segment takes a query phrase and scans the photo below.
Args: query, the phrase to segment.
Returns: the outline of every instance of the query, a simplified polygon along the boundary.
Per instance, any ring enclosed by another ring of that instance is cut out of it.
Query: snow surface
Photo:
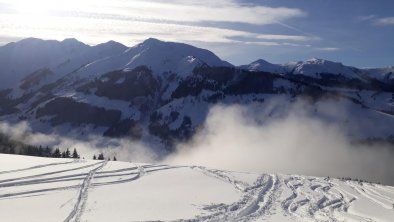
[[[2,221],[154,221],[158,220],[171,221],[182,221],[186,220],[197,221],[394,221],[394,187],[353,181],[344,181],[337,179],[287,175],[245,173],[217,170],[194,166],[176,166],[107,161],[54,159],[0,154],[0,205]]]

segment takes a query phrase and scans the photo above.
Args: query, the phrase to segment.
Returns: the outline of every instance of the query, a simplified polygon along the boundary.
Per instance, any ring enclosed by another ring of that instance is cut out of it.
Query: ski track
[[[261,175],[251,186],[244,182],[232,179],[225,171],[213,170],[202,167],[190,167],[207,175],[228,183],[232,185],[237,190],[243,193],[242,198],[238,201],[229,205],[223,204],[219,204],[204,206],[203,209],[209,211],[214,212],[208,215],[200,215],[193,219],[185,220],[178,220],[181,221],[191,221],[195,222],[204,221],[250,221],[259,218],[263,218],[269,216],[276,200],[280,194],[280,184],[278,176],[274,175]]]
[[[242,198],[237,202],[230,204],[214,204],[202,207],[203,210],[210,212],[208,215],[204,214],[200,215],[193,219],[179,220],[177,221],[188,221],[192,222],[209,221],[252,221],[258,219],[269,219],[270,215],[275,213],[278,206],[288,216],[293,220],[303,221],[307,220],[312,221],[344,221],[334,216],[334,212],[346,212],[353,202],[358,198],[345,190],[328,178],[312,178],[297,176],[262,175],[256,180],[254,184],[249,185],[244,182],[233,179],[226,171],[213,170],[202,167],[191,167],[192,169],[197,170],[207,175],[230,184],[237,190],[243,193]],[[356,185],[350,186],[365,197],[387,209],[393,209],[389,203],[394,202],[391,198],[381,194],[370,185],[365,185],[361,188]],[[359,221],[373,221],[372,219],[353,214]],[[392,192],[388,187],[385,191]],[[285,190],[289,191],[286,194]],[[386,203],[381,202],[386,201]]]
[[[91,170],[83,181],[80,187],[78,196],[76,204],[75,204],[73,209],[69,215],[64,221],[65,222],[69,222],[73,221],[78,222],[84,210],[86,203],[88,195],[88,191],[91,183],[91,181],[95,175],[96,171],[97,171],[103,168],[107,163],[107,161],[100,162],[100,164],[101,165]]]
[[[63,165],[65,164],[78,163],[82,161],[76,160],[72,161],[70,161],[64,162],[54,163],[38,165],[26,168],[19,169],[6,171],[0,171],[0,175],[3,174],[19,172],[30,170],[42,168],[47,167],[58,165]]]
[[[29,179],[34,178],[47,176],[57,174],[74,171],[77,170],[88,168],[97,165],[101,163],[95,163],[93,164],[86,165],[79,167],[73,168],[64,170],[54,171],[28,176],[21,177],[9,179],[0,180],[0,184],[8,182],[16,181],[21,180]]]
[[[364,197],[377,204],[384,208],[391,210],[394,210],[394,205],[392,204],[394,200],[390,198],[380,194],[376,191],[371,188],[369,188],[367,183],[357,182],[359,183],[353,182],[349,182],[348,180],[347,184],[358,193]]]
[[[54,184],[52,188],[38,189],[29,189],[18,192],[1,194],[1,189],[0,192],[0,199],[6,199],[20,197],[25,197],[28,195],[70,189],[78,189],[79,185],[63,186],[58,186],[58,183],[65,182],[85,180],[87,176],[89,176],[91,171],[84,173],[79,173],[61,176],[52,176],[54,175],[84,169],[98,165],[101,169],[102,162],[100,162],[75,168],[59,171],[49,171],[45,173],[29,176],[9,179],[1,180],[0,183],[0,189],[13,188],[17,187],[28,188],[31,186],[42,184]],[[96,179],[100,179],[111,178],[111,181],[101,182],[91,182],[90,185],[95,187],[109,185],[125,183],[133,181],[148,173],[176,168],[181,166],[153,165],[145,165],[143,166],[138,166],[132,167],[109,171],[102,171],[96,170],[94,177]],[[51,164],[35,166],[30,169],[39,168],[55,165],[64,164],[66,163],[61,163],[57,164]],[[120,179],[117,177],[129,177],[124,179]],[[20,172],[20,170],[16,170],[12,172]],[[68,162],[73,163],[74,161]]]
[[[348,199],[345,194],[337,190],[332,189],[333,185],[328,178],[305,178],[294,176],[292,176],[284,180],[285,186],[291,190],[292,194],[282,202],[282,207],[286,213],[288,215],[294,218],[302,219],[306,217],[310,218],[315,221],[320,221],[319,218],[327,218],[331,221],[338,221],[332,217],[332,212],[335,210],[342,211],[346,211],[352,199]]]
[[[292,220],[331,221],[344,221],[334,217],[334,212],[347,212],[352,202],[360,197],[341,187],[345,185],[367,199],[387,209],[393,209],[394,197],[383,193],[393,194],[394,188],[352,181],[341,182],[335,179],[308,177],[292,175],[276,175],[262,174],[252,184],[239,180],[229,172],[194,166],[189,168],[229,184],[238,192],[242,194],[239,200],[230,204],[221,203],[201,206],[203,213],[192,219],[185,220],[181,219],[176,221],[189,221],[193,222],[210,221],[253,221],[257,219],[269,220],[270,216],[278,211],[282,212]],[[0,187],[0,200],[14,198],[25,198],[31,196],[41,195],[50,192],[72,189],[78,190],[77,197],[71,198],[65,205],[76,199],[71,211],[63,222],[80,221],[86,206],[89,188],[132,182],[142,177],[159,171],[180,168],[185,166],[151,165],[137,165],[114,170],[105,170],[106,161],[96,163],[75,167],[69,169],[52,171],[48,170],[44,173],[28,176],[0,180]],[[71,161],[52,164],[39,165],[27,168],[0,172],[0,174],[15,173],[40,168],[44,168],[56,165],[75,163],[79,161]],[[1,193],[12,187],[20,187],[24,189],[41,184],[53,184],[52,187],[39,188],[10,193]],[[59,182],[82,181],[79,185],[60,186]],[[357,215],[351,215],[359,221],[373,222],[373,219]],[[63,173],[74,172],[76,173],[68,175]],[[76,172],[80,170],[85,170],[85,172]]]
[[[192,169],[200,170],[202,172],[206,175],[209,176],[219,179],[225,182],[227,182],[231,184],[238,190],[242,192],[244,192],[247,187],[249,187],[249,185],[244,182],[236,180],[227,175],[225,171],[221,171],[217,170],[209,169],[205,167],[198,166],[193,166]]]

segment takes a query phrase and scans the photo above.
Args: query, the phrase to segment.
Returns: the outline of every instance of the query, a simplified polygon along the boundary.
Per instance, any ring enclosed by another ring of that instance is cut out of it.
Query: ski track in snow
[[[255,181],[253,185],[247,185],[247,183],[233,179],[227,175],[225,171],[211,170],[204,167],[192,167],[192,168],[200,171],[205,174],[231,184],[234,188],[243,193],[242,198],[236,202],[228,205],[222,204],[206,206],[202,209],[206,210],[213,211],[211,215],[198,216],[194,219],[188,220],[179,220],[182,221],[249,221],[269,215],[273,207],[275,201],[279,196],[280,192],[280,184],[278,176],[274,175],[262,175]]]
[[[207,215],[200,215],[193,219],[178,221],[252,221],[256,219],[268,219],[279,208],[288,216],[293,220],[302,221],[344,221],[335,217],[333,212],[347,212],[352,203],[358,198],[341,188],[329,178],[317,178],[297,176],[261,175],[252,186],[244,182],[234,179],[225,171],[216,170],[193,166],[192,169],[197,170],[207,175],[228,183],[232,185],[236,190],[243,193],[243,197],[238,201],[229,205],[223,204],[214,204],[203,207],[203,209],[212,212]],[[373,184],[366,184],[351,182],[346,182],[350,187],[366,198],[389,210],[394,210],[394,199],[380,193],[375,189]],[[372,219],[358,215],[351,215],[359,221],[376,221]],[[389,192],[394,192],[390,187],[384,188]]]
[[[394,211],[394,198],[391,198],[383,195],[374,190],[367,186],[373,186],[371,185],[365,184],[361,185],[356,183],[351,183],[353,184],[348,183],[351,187],[353,189],[364,197],[377,204],[384,208],[391,210],[392,208]]]
[[[319,179],[311,178],[305,178],[294,176],[292,176],[284,180],[284,184],[292,191],[292,194],[282,202],[282,206],[287,214],[293,217],[301,219],[307,216],[312,218],[317,221],[321,218],[329,218],[329,221],[338,221],[332,217],[332,211],[337,209],[345,212],[352,199],[347,199],[343,193],[338,190],[332,190],[333,184],[327,179],[317,178]]]
[[[229,171],[218,170],[194,166],[190,167],[182,166],[154,165],[146,164],[116,165],[118,164],[107,165],[107,161],[97,162],[71,161],[39,165],[22,169],[4,171],[0,173],[3,177],[0,181],[0,200],[45,195],[50,192],[56,192],[69,189],[77,190],[77,195],[63,203],[60,207],[70,206],[70,212],[65,215],[64,222],[80,221],[87,206],[89,190],[96,187],[133,182],[143,177],[153,175],[162,171],[180,168],[184,168],[199,172],[207,176],[229,184],[237,192],[241,194],[241,198],[233,203],[213,203],[206,205],[199,205],[200,213],[190,219],[179,219],[175,221],[191,221],[195,222],[210,221],[242,221],[269,220],[274,214],[281,214],[293,221],[342,221],[346,219],[335,217],[336,213],[347,213],[354,202],[361,198],[389,211],[394,210],[394,188],[392,187],[352,181],[341,181],[337,179],[299,176],[295,175],[257,174],[254,181],[245,182],[242,178]],[[356,213],[348,213],[354,220],[371,222],[377,219]],[[65,165],[65,169],[59,168],[50,169],[50,166]],[[33,169],[31,176],[25,173]],[[78,163],[82,165],[74,165],[70,163]],[[40,169],[36,174],[34,169]],[[6,191],[11,188],[12,192]]]
[[[38,165],[26,168],[19,169],[6,171],[0,171],[0,175],[3,174],[19,172],[30,170],[42,168],[47,167],[58,165],[62,165],[66,164],[75,163],[79,161],[66,161],[68,162],[64,162],[54,163]]]
[[[13,181],[17,181],[22,180],[34,178],[46,176],[63,173],[68,172],[69,172],[82,169],[87,168],[100,164],[101,163],[96,163],[92,164],[86,165],[79,167],[73,168],[64,170],[54,171],[28,176],[21,177],[8,179],[2,180],[0,180],[0,184]]]
[[[69,215],[64,221],[64,222],[68,222],[75,221],[75,222],[79,221],[85,207],[87,198],[88,196],[88,190],[90,186],[92,180],[96,172],[102,168],[107,164],[107,161],[102,161],[99,166],[91,170],[83,181],[79,190],[77,201],[72,211]]]
[[[200,167],[193,166],[192,169],[196,169],[199,170],[205,174],[209,176],[211,176],[221,180],[225,182],[227,182],[231,184],[238,190],[243,192],[249,186],[245,182],[239,181],[232,178],[228,175],[227,175],[225,171],[214,170],[212,169],[208,169],[204,167],[198,166]]]

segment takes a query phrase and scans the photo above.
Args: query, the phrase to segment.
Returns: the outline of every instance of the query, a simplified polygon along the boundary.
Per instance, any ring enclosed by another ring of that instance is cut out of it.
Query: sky
[[[313,57],[331,60],[358,67],[380,67],[394,65],[394,1],[388,0],[237,0],[73,0],[0,0],[0,45],[30,37],[61,40],[68,38],[75,38],[90,45],[94,45],[112,40],[131,46],[135,45],[150,37],[168,41],[183,42],[211,50],[220,57],[236,65],[247,64],[258,59],[263,59],[273,63],[283,63],[308,59]]]

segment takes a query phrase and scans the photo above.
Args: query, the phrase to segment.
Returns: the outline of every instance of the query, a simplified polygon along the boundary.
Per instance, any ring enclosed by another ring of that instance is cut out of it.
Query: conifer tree
[[[45,152],[45,157],[50,157],[52,153],[50,148],[47,146],[45,149],[44,154]]]
[[[63,151],[61,155],[61,158],[67,158],[66,153],[66,151]]]
[[[71,154],[69,148],[67,148],[65,154],[65,158],[71,158]]]
[[[56,148],[52,155],[52,157],[56,158],[60,158],[62,156],[60,151],[59,148]]]
[[[98,157],[98,160],[104,160],[105,158],[104,159],[104,154],[102,153],[100,153]]]
[[[115,155],[113,158],[113,161],[117,161],[117,159]]]
[[[74,148],[72,156],[72,158],[77,159],[81,158],[80,157],[78,153],[77,152],[76,148]]]
[[[97,160],[97,158],[95,154],[93,157],[93,160]]]

